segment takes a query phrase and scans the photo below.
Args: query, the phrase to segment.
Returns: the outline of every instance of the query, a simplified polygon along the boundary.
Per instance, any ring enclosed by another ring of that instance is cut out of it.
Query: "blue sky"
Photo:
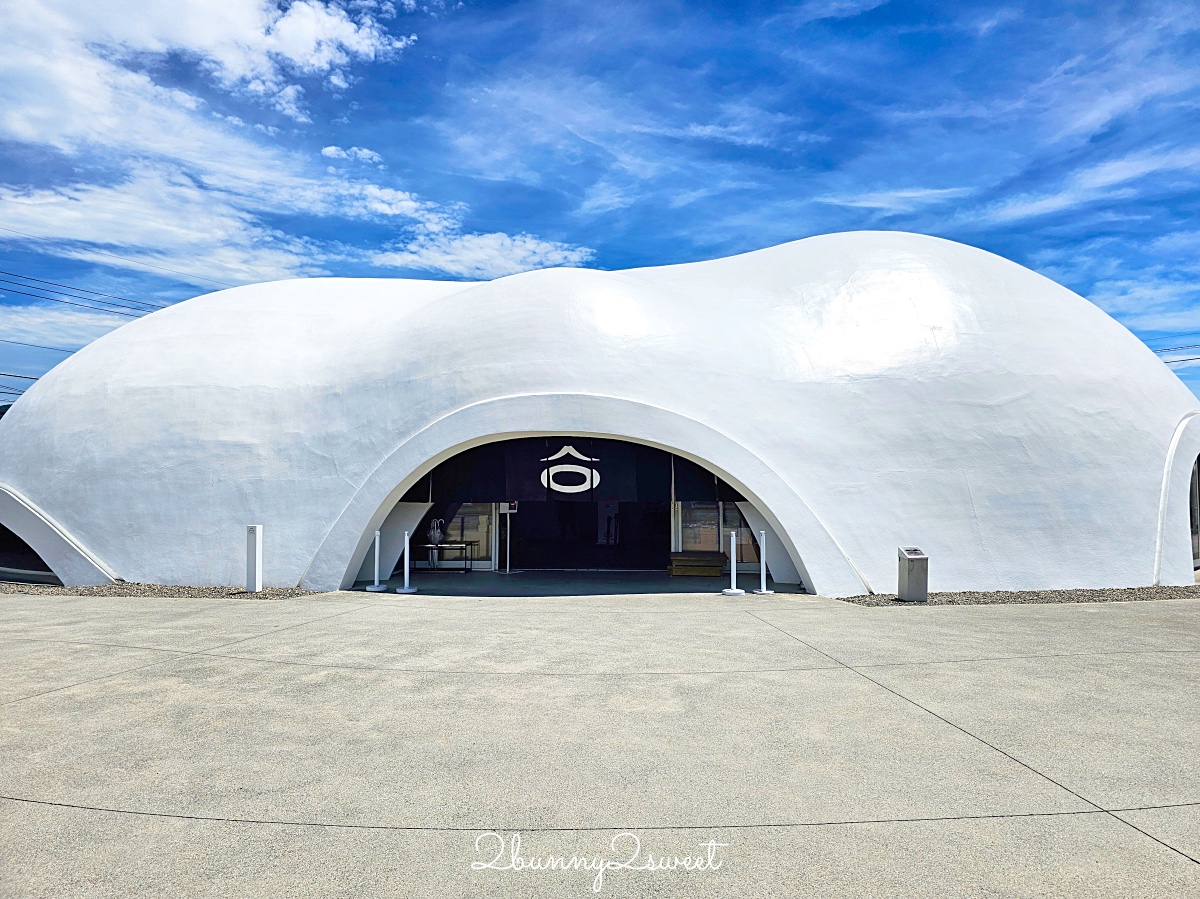
[[[0,10],[0,270],[17,275],[162,305],[234,283],[321,274],[483,279],[550,265],[588,265],[610,269],[712,258],[830,231],[871,228],[917,230],[977,245],[1040,271],[1097,303],[1156,348],[1200,343],[1200,114],[1200,16],[1190,3],[927,3],[827,0],[797,3],[347,2],[248,0],[37,0]],[[0,339],[72,349],[129,319],[25,296],[0,281]],[[0,371],[38,376],[65,354],[0,342]],[[1174,366],[1193,390],[1200,389],[1200,367]]]

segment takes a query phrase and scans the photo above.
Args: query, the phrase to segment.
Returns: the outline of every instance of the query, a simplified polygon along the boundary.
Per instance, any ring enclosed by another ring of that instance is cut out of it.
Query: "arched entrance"
[[[393,450],[361,481],[358,491],[329,528],[299,584],[316,590],[345,589],[353,585],[370,551],[375,534],[410,489],[441,462],[475,446],[518,437],[580,435],[616,439],[666,450],[704,466],[745,496],[762,523],[769,524],[780,543],[777,551],[791,561],[808,590],[838,597],[869,591],[870,587],[837,540],[785,477],[747,446],[691,416],[624,398],[583,394],[546,393],[500,397],[465,406],[398,440]],[[750,525],[757,530],[761,524],[747,516]]]
[[[386,577],[400,543],[389,524],[402,518],[413,535],[412,566],[417,569],[457,570],[470,568],[578,571],[690,571],[692,566],[720,571],[733,534],[740,570],[754,569],[759,560],[759,539],[742,511],[749,502],[736,488],[695,462],[663,449],[621,440],[584,435],[558,435],[500,440],[470,448],[442,462],[411,486],[386,520],[387,548],[381,555]],[[797,584],[802,579],[781,553],[772,568]]]

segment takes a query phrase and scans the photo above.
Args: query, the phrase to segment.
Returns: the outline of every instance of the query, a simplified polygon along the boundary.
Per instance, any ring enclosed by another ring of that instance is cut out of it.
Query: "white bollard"
[[[737,533],[736,530],[730,530],[730,560],[731,572],[730,587],[721,591],[726,595],[742,595],[745,591],[737,587],[736,580],[736,567],[737,563],[736,542]]]
[[[760,572],[760,589],[753,591],[756,594],[773,594],[775,591],[767,589],[767,580],[768,574],[767,569],[766,546],[766,532],[761,530],[759,531]]]
[[[388,588],[380,583],[380,544],[381,538],[380,531],[376,529],[374,537],[374,583],[365,589],[370,592],[383,592]]]
[[[404,574],[403,587],[395,589],[397,593],[406,594],[417,593],[417,588],[410,586],[410,532],[404,531]]]
[[[263,529],[261,525],[251,525],[247,527],[246,560],[246,593],[262,592],[262,567]]]

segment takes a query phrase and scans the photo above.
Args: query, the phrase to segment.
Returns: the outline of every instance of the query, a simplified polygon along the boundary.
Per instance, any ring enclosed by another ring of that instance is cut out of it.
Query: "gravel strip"
[[[276,600],[311,595],[315,592],[296,588],[267,588],[257,593],[248,593],[241,587],[218,586],[201,587],[146,584],[122,582],[100,586],[82,587],[68,587],[40,584],[12,582],[0,582],[0,594],[13,594],[65,596],[105,597],[194,598],[233,598],[263,600]]]
[[[1096,589],[1075,589],[1035,591],[955,592],[931,593],[927,603],[902,603],[891,594],[862,595],[842,598],[845,602],[866,606],[899,606],[1076,603],[1148,601],[1179,599],[1200,599],[1200,585]],[[317,592],[294,588],[266,588],[258,593],[248,593],[240,587],[218,586],[200,587],[129,583],[124,582],[94,587],[66,587],[41,584],[0,581],[0,594],[17,594],[58,596],[238,599],[275,600],[311,595]]]
[[[892,594],[863,595],[843,598],[843,601],[866,606],[905,606],[948,605],[1125,602],[1200,598],[1200,585],[1188,586],[1168,586],[1124,588],[1043,590],[1039,591],[952,592],[930,593],[928,603],[911,603],[898,601]]]

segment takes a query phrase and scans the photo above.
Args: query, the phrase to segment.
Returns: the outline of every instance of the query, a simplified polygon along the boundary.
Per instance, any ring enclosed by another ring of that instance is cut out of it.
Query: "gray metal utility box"
[[[918,547],[898,547],[899,569],[897,597],[900,601],[913,602],[925,602],[928,598],[928,556]]]

